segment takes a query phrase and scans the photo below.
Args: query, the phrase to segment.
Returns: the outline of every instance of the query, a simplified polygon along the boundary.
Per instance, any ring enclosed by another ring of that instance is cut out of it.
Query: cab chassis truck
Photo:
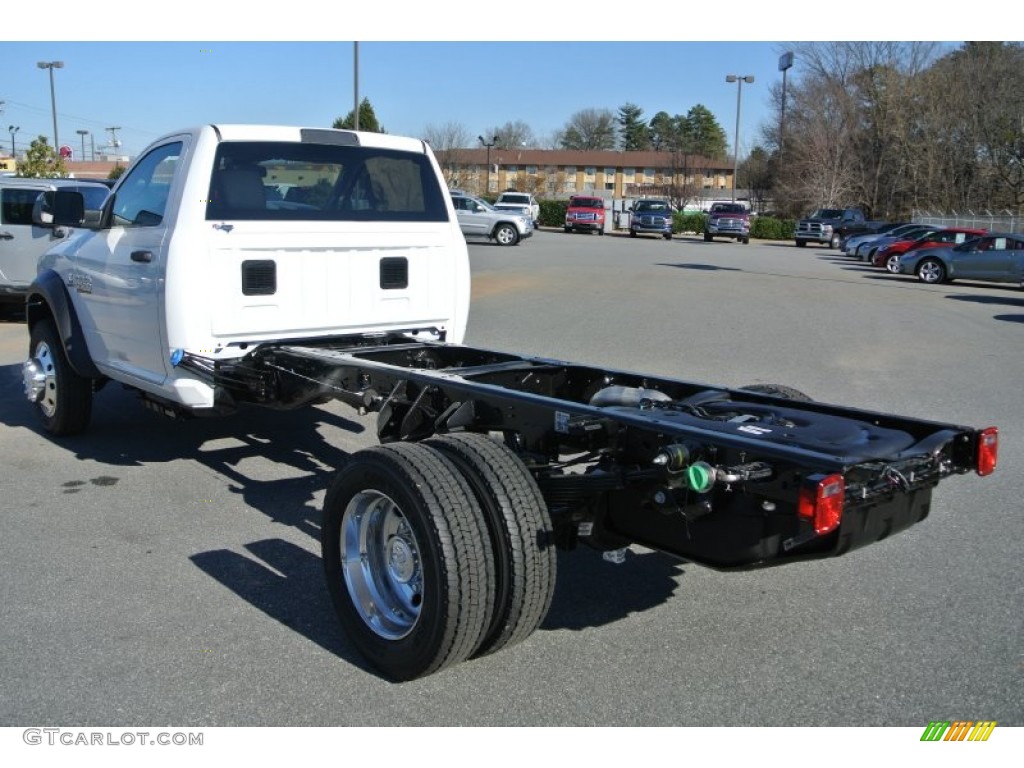
[[[145,404],[169,416],[219,414],[250,405],[287,409],[337,400],[375,416],[379,445],[352,454],[331,480],[323,505],[321,547],[327,587],[341,626],[368,661],[391,680],[411,680],[524,640],[539,626],[551,606],[557,554],[582,542],[619,560],[624,547],[637,544],[715,568],[738,569],[840,555],[907,528],[929,516],[932,488],[951,474],[991,474],[997,462],[998,432],[815,402],[785,385],[756,385],[735,389],[462,345],[468,306],[468,254],[433,154],[423,142],[382,135],[271,126],[204,126],[163,136],[126,172],[100,211],[88,212],[73,191],[55,194],[54,223],[86,228],[44,256],[26,302],[30,354],[23,367],[24,390],[47,431],[58,437],[86,428],[94,392],[111,379],[139,392]],[[293,203],[264,193],[266,173],[302,180],[321,196]],[[316,303],[322,285],[353,285],[351,318],[340,300]]]

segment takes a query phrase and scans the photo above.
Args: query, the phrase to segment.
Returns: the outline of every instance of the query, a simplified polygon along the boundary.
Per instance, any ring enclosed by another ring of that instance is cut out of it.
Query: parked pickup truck
[[[539,226],[540,206],[532,194],[509,190],[500,194],[494,203],[494,207],[498,210],[513,210],[522,213],[530,218],[535,229]]]
[[[992,473],[997,463],[998,432],[819,403],[782,384],[734,388],[463,346],[471,292],[468,250],[438,164],[426,142],[385,134],[274,126],[209,125],[167,134],[141,153],[97,212],[87,212],[80,192],[56,191],[53,223],[85,230],[44,254],[27,297],[28,358],[23,367],[24,390],[44,429],[58,439],[87,428],[94,391],[110,380],[126,386],[161,414],[184,415],[227,413],[246,403],[286,410],[334,399],[376,416],[379,445],[351,454],[330,483],[323,505],[321,548],[328,593],[339,621],[355,647],[386,677],[405,681],[524,640],[542,623],[552,602],[558,550],[586,543],[621,561],[623,548],[635,543],[717,568],[738,569],[840,555],[910,527],[928,517],[934,486],[952,475]],[[284,197],[266,193],[271,184],[293,184]]]
[[[798,221],[794,236],[797,247],[804,247],[809,242],[825,244],[834,249],[839,248],[842,240],[852,234],[875,230],[885,222],[868,221],[860,208],[820,208],[808,217]]]

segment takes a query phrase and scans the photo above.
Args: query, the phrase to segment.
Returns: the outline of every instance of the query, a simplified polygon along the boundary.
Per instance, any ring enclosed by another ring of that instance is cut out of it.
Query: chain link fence
[[[991,232],[1016,233],[1024,231],[1024,216],[1014,214],[1008,211],[993,213],[986,211],[979,213],[973,211],[959,212],[940,212],[914,209],[912,216],[912,222],[933,226],[975,228],[985,229]]]

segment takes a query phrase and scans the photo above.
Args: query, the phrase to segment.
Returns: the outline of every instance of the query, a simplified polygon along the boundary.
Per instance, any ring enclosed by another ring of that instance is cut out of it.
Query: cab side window
[[[40,194],[40,189],[30,189],[6,188],[0,191],[0,222],[9,225],[32,225],[32,214],[34,204]]]
[[[161,225],[165,214],[171,185],[180,160],[183,143],[177,142],[156,148],[142,159],[129,173],[119,188],[113,207],[113,225],[118,226],[133,226],[140,227]]]

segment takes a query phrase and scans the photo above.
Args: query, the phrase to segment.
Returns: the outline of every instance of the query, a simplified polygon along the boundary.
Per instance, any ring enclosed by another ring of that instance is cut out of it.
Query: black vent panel
[[[242,294],[248,296],[271,295],[276,294],[276,262],[272,260],[247,260],[242,262]]]
[[[406,257],[385,257],[380,260],[380,289],[404,289],[408,287],[408,262]]]

